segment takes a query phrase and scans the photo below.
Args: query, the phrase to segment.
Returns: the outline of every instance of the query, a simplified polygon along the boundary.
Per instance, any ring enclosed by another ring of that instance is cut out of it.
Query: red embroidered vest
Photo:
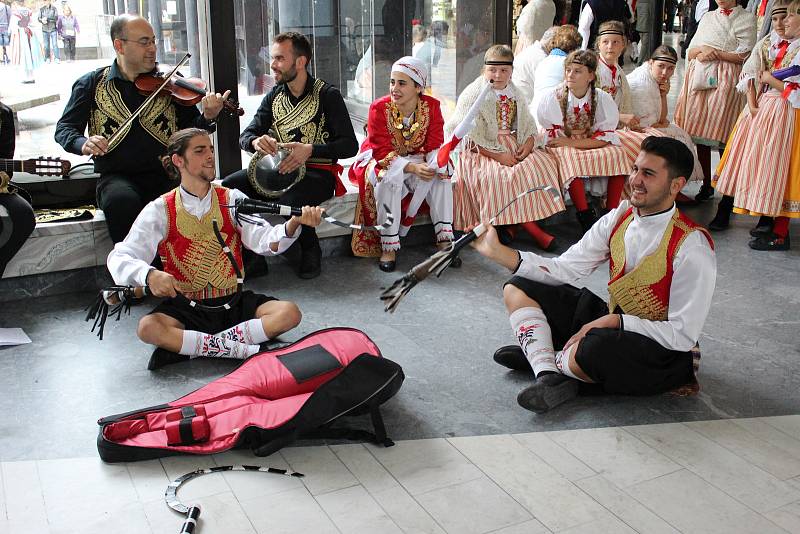
[[[235,293],[237,285],[237,276],[227,256],[214,235],[212,222],[216,221],[226,245],[231,251],[243,275],[244,273],[240,236],[230,215],[230,211],[219,207],[229,203],[229,189],[218,186],[212,186],[211,195],[211,206],[208,212],[200,219],[190,214],[183,206],[178,188],[163,195],[168,225],[166,237],[159,243],[158,250],[163,266],[164,271],[174,276],[179,283],[182,291],[190,299],[205,299],[225,296]]]
[[[610,256],[609,268],[610,276],[608,287],[610,296],[609,309],[612,314],[618,305],[625,314],[634,315],[643,319],[664,321],[668,319],[669,298],[673,271],[673,260],[684,240],[692,231],[702,231],[713,250],[713,241],[707,230],[699,226],[676,209],[664,232],[661,242],[655,251],[646,257],[631,271],[625,273],[626,260],[624,238],[628,227],[633,220],[633,208],[630,208],[613,229],[609,240]]]

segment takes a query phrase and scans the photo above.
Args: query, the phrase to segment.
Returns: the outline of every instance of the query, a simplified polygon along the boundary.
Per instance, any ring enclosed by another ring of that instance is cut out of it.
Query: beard
[[[275,80],[282,84],[287,84],[293,81],[297,76],[297,70],[294,66],[290,70],[282,71],[278,71],[280,75],[280,80]]]

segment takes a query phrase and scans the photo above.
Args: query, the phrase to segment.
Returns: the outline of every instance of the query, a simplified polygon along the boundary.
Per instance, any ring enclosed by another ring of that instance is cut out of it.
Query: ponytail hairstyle
[[[576,64],[585,66],[590,72],[596,76],[597,66],[598,62],[596,53],[590,50],[575,50],[566,57],[564,65],[566,67],[571,64]],[[565,84],[559,99],[561,109],[565,135],[569,137],[571,134],[571,129],[568,124],[567,107],[570,89]],[[591,93],[590,126],[594,125],[595,120],[596,100],[596,94],[595,83],[589,83],[589,90]]]
[[[208,131],[198,128],[186,128],[173,133],[168,140],[167,154],[160,157],[161,163],[170,179],[181,181],[180,169],[172,162],[172,155],[176,154],[182,157],[184,157],[188,148],[190,140],[201,135],[209,135]]]

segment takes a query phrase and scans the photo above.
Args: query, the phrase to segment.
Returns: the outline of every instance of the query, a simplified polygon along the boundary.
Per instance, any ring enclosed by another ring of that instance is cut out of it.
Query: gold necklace
[[[402,136],[406,141],[410,140],[419,129],[420,127],[419,123],[416,119],[417,114],[414,112],[415,121],[408,126],[406,126],[403,120],[404,117],[394,102],[390,102],[390,107],[392,118],[393,127],[397,130],[399,130]]]

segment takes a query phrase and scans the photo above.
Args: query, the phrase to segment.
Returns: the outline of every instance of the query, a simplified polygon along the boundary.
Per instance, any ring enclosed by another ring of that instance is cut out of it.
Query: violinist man
[[[358,150],[358,144],[347,108],[338,89],[327,83],[310,75],[307,69],[313,59],[310,41],[301,33],[287,32],[275,36],[271,49],[271,68],[277,85],[264,97],[252,121],[240,137],[240,146],[244,151],[274,154],[281,148],[290,153],[277,168],[280,174],[290,174],[304,166],[305,176],[274,200],[297,208],[306,205],[316,206],[335,195],[344,194],[344,187],[339,179],[342,169],[336,160],[355,156]],[[321,251],[315,228],[305,226],[298,239],[301,255],[298,276],[307,279],[314,278],[321,273]],[[260,196],[248,181],[246,169],[229,175],[222,183],[227,187],[240,190],[252,197]]]
[[[184,106],[174,103],[170,96],[158,96],[148,104],[126,130],[111,140],[121,124],[148,98],[138,92],[134,82],[139,75],[156,72],[156,38],[152,27],[144,18],[122,14],[111,23],[110,34],[117,58],[110,66],[97,69],[81,77],[74,83],[71,96],[56,127],[55,139],[67,152],[94,157],[95,170],[100,174],[97,189],[97,204],[104,212],[112,242],[117,243],[124,239],[137,216],[146,204],[172,188],[159,159],[164,152],[170,136],[178,130],[189,127],[198,127],[213,133],[216,120],[228,94],[208,93],[201,99],[202,113],[194,106]],[[84,135],[88,124],[88,138]]]

